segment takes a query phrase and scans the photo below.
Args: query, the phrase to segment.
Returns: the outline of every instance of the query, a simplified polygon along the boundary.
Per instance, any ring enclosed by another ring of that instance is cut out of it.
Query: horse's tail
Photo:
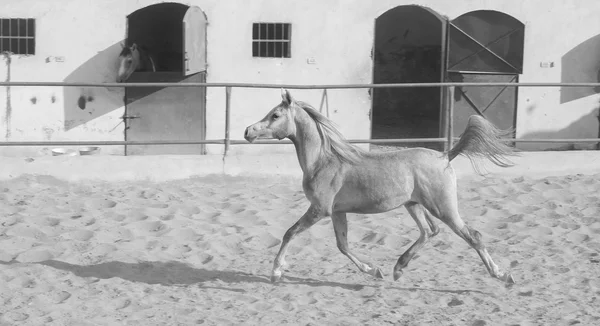
[[[506,156],[516,156],[519,154],[514,152],[513,148],[505,144],[505,142],[500,138],[507,137],[514,135],[514,130],[501,130],[497,128],[483,117],[478,115],[469,116],[467,127],[457,143],[447,153],[450,162],[460,154],[469,158],[474,169],[480,174],[480,170],[477,159],[486,158],[496,165],[502,167],[509,167],[514,165]]]

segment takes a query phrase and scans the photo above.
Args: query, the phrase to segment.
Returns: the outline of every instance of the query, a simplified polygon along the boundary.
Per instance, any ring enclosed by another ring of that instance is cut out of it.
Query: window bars
[[[274,58],[291,58],[291,23],[253,23],[252,36],[252,53],[253,57]]]
[[[0,52],[8,52],[20,55],[35,55],[35,19],[27,18],[0,18]]]

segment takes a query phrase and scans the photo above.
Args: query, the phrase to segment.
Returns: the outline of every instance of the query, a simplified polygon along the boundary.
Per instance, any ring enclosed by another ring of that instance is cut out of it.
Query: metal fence
[[[472,87],[488,87],[492,86],[501,87],[600,87],[600,83],[458,83],[454,82],[432,83],[367,84],[299,85],[269,84],[231,83],[98,83],[39,82],[38,82],[0,82],[0,86],[13,87],[144,87],[217,87],[225,88],[225,127],[223,139],[200,140],[191,140],[187,141],[175,140],[131,141],[14,141],[0,142],[0,146],[78,146],[82,145],[93,146],[120,145],[174,145],[207,144],[224,144],[224,154],[226,155],[231,145],[251,145],[246,141],[230,139],[230,128],[231,98],[232,88],[276,88],[299,89],[356,89],[430,87],[442,87],[447,88],[446,94],[454,94],[455,87],[467,86]],[[447,123],[446,130],[446,137],[434,138],[373,139],[348,139],[352,143],[388,144],[393,143],[436,142],[444,144],[449,149],[457,138],[453,136],[453,123],[454,103],[448,95],[445,109]],[[584,139],[505,139],[510,142],[531,143],[600,143],[600,138],[588,138]],[[261,140],[251,144],[290,144],[290,141],[277,141]]]

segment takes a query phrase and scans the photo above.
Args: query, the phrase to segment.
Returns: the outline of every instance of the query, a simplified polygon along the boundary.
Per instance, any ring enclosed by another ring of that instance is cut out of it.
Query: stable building
[[[459,2],[438,0],[400,1],[287,1],[197,0],[182,2],[108,0],[92,2],[69,0],[46,2],[30,0],[5,0],[0,18],[0,75],[7,81],[115,83],[119,56],[123,46],[141,45],[156,58],[156,71],[138,71],[131,75],[129,82],[300,84],[364,84],[442,82],[597,82],[600,65],[600,23],[593,14],[600,4],[589,3],[583,9],[572,0],[492,1],[475,0]],[[87,87],[9,87],[0,91],[0,135],[2,141],[121,140],[223,140],[225,133],[225,88]],[[589,138],[598,137],[598,89],[558,87],[457,87],[454,94],[454,132],[457,137],[464,129],[468,115],[481,114],[501,128],[516,128],[516,139]],[[447,95],[442,87],[417,88],[305,90],[291,90],[295,98],[308,102],[335,122],[348,139],[409,138],[433,138],[445,136]],[[279,89],[233,88],[231,96],[231,138],[241,140],[245,126],[258,120],[280,101]],[[223,144],[200,145],[102,146],[102,153],[120,155],[178,154],[222,154]],[[293,153],[292,145],[231,145],[230,154]],[[0,147],[3,155],[48,155],[51,147]],[[517,148],[539,150],[562,146],[545,143],[516,143]],[[439,144],[424,142],[415,145],[440,148]]]

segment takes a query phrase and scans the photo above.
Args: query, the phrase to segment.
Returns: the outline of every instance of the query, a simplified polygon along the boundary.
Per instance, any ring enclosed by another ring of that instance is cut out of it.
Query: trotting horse
[[[445,153],[423,148],[413,148],[390,152],[367,152],[349,143],[329,120],[308,104],[294,100],[288,90],[282,90],[282,102],[271,110],[263,119],[246,128],[244,136],[247,141],[254,142],[257,138],[280,139],[288,138],[294,143],[303,175],[303,190],[311,205],[306,212],[284,235],[280,249],[273,263],[271,282],[280,281],[287,251],[291,239],[324,218],[331,217],[338,248],[346,256],[363,272],[378,278],[384,278],[380,269],[361,260],[349,250],[347,238],[348,229],[346,213],[370,214],[381,213],[405,206],[420,230],[420,235],[416,242],[400,256],[393,270],[393,280],[398,280],[412,258],[439,230],[434,217],[445,223],[478,253],[490,275],[509,284],[515,283],[511,273],[501,271],[489,255],[478,231],[465,224],[458,212],[456,175],[449,162],[459,155],[466,155],[476,169],[477,159],[486,158],[498,166],[507,167],[513,165],[506,156],[517,155],[499,138],[511,133],[497,129],[482,116],[471,116],[464,132],[452,149]]]
[[[117,82],[125,82],[131,75],[134,71],[149,71],[156,72],[156,67],[153,57],[143,48],[134,43],[131,47],[123,46],[123,48],[119,55],[119,65],[117,77]]]

